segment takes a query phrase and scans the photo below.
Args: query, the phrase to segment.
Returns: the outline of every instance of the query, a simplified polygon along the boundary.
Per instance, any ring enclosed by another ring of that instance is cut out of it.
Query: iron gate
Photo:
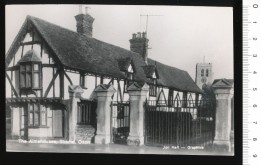
[[[151,145],[166,146],[164,145],[173,146],[185,147],[190,146],[205,146],[212,143],[214,139],[215,127],[215,108],[212,103],[208,100],[200,100],[197,104],[193,101],[189,101],[185,100],[186,104],[182,99],[175,102],[170,106],[166,104],[168,102],[152,101],[150,100],[145,102],[145,145]]]
[[[127,142],[127,138],[129,134],[130,122],[130,113],[129,102],[112,102],[112,109],[111,113],[112,119],[112,139],[113,143],[122,144],[126,144]]]
[[[77,120],[77,124],[80,125],[91,125],[96,129],[97,122],[96,119],[96,114],[97,102],[88,100],[81,100],[81,102],[78,102],[78,107]]]

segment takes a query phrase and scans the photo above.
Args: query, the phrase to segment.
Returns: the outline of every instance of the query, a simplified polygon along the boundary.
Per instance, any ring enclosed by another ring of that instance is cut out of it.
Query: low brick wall
[[[77,125],[76,128],[76,138],[77,140],[90,141],[90,142],[93,141],[94,134],[95,132],[95,128],[91,125]]]

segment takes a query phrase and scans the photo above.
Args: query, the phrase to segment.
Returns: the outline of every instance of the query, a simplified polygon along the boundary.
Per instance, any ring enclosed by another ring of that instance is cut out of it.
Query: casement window
[[[25,63],[21,63],[20,66],[20,88],[28,88],[37,89],[41,88],[41,69],[41,63],[37,62],[29,62]]]
[[[156,97],[157,95],[157,90],[156,79],[154,78],[150,79],[152,80],[153,84],[150,84],[149,87],[149,96]]]
[[[36,103],[34,104],[29,104],[28,107],[28,124],[31,128],[32,127],[47,126],[47,112],[46,107]]]

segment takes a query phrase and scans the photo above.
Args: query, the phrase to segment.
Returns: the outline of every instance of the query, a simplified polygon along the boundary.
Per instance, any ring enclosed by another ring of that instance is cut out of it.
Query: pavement
[[[64,144],[56,143],[48,144],[43,142],[39,143],[26,143],[16,140],[6,140],[6,152],[37,152],[60,153],[101,153],[112,154],[110,153],[119,154],[149,154],[172,155],[222,155],[233,156],[233,152],[220,152],[212,151],[208,149],[195,148],[187,147],[185,149],[181,149],[175,146],[166,146],[162,147],[148,146],[132,146],[116,144],[105,144],[107,145],[99,144]]]

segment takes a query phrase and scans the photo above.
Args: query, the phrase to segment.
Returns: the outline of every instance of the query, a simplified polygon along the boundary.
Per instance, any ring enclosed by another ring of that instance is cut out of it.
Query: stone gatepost
[[[149,90],[149,88],[147,84],[141,85],[137,83],[134,83],[128,87],[128,91],[130,99],[130,130],[129,135],[127,140],[127,144],[130,145],[143,145],[144,143],[144,103],[147,96],[147,94]]]
[[[233,85],[221,80],[220,80],[212,85],[214,92],[216,96],[216,118],[215,135],[213,145],[214,143],[214,149],[218,150],[222,150],[226,151],[231,152],[231,124],[232,120],[231,113],[231,100],[234,94]]]
[[[100,85],[96,87],[95,91],[97,95],[97,111],[96,109],[97,117],[97,129],[95,139],[95,144],[109,144],[111,141],[111,109],[112,95],[116,92],[115,88],[111,85],[100,84]]]
[[[69,93],[70,100],[69,101],[68,116],[69,126],[68,124],[69,134],[69,141],[75,141],[76,139],[76,135],[77,117],[77,110],[78,106],[77,104],[80,100],[81,94],[85,91],[78,85],[69,85],[68,89]]]

